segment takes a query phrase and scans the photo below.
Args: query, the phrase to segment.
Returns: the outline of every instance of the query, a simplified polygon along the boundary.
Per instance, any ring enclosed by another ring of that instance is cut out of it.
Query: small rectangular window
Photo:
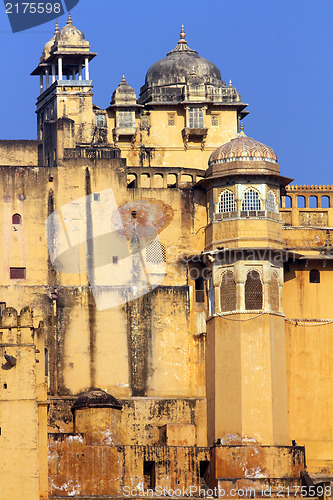
[[[214,114],[213,116],[212,114],[211,121],[212,126],[213,126],[217,127],[219,124],[219,119],[218,115]]]
[[[199,277],[195,279],[195,301],[201,303],[205,301],[204,292],[204,279],[201,277]]]
[[[105,128],[106,126],[106,116],[103,114],[99,115],[96,115],[96,124],[97,128]]]
[[[0,316],[2,316],[3,312],[3,311],[6,307],[6,302],[0,302]]]
[[[175,126],[175,114],[171,113],[169,114],[168,115],[168,126]]]
[[[118,256],[113,256],[112,259],[113,264],[118,264]]]
[[[26,268],[20,267],[11,267],[10,270],[10,279],[26,279]]]
[[[93,197],[94,201],[99,202],[100,200],[100,193],[94,193]]]

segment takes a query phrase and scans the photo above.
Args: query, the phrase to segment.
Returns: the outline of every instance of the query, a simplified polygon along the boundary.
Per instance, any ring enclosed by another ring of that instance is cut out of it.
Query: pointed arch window
[[[219,199],[219,203],[218,205],[219,213],[223,213],[235,211],[235,202],[234,195],[231,191],[227,190],[225,190],[220,194]]]
[[[221,312],[233,311],[236,310],[236,283],[234,277],[234,272],[228,270],[222,274],[220,289],[220,296]]]
[[[275,196],[273,191],[271,190],[269,190],[267,196],[267,201],[266,205],[267,207],[267,211],[272,212],[277,212],[277,206]]]
[[[245,211],[255,211],[262,210],[262,205],[260,197],[258,192],[255,190],[251,188],[246,191],[243,198],[242,203],[242,210]]]
[[[262,284],[259,272],[255,270],[252,270],[248,272],[245,284],[245,310],[261,310],[263,303],[263,295]]]

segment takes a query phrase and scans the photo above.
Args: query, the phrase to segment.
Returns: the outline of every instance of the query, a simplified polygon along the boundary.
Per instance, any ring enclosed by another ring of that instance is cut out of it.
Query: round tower
[[[282,240],[282,225],[278,209],[281,189],[292,180],[280,175],[276,154],[271,148],[244,135],[243,127],[237,137],[216,149],[211,155],[206,177],[198,184],[207,191],[207,218],[205,251],[202,255],[209,277],[209,317],[207,323],[207,365],[208,435],[210,444],[233,434],[240,443],[252,440],[263,445],[288,445],[287,395],[284,322],[282,306],[283,262],[285,258]]]

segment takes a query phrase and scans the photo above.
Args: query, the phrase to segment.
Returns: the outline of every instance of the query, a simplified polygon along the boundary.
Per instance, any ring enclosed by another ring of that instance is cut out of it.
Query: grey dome
[[[173,85],[176,83],[186,84],[188,78],[194,76],[200,79],[203,79],[203,83],[210,83],[215,84],[219,81],[221,81],[221,74],[217,66],[208,60],[198,55],[197,51],[189,50],[176,50],[169,52],[167,56],[154,64],[150,67],[146,75],[145,83],[149,86],[155,86]]]
[[[184,85],[193,84],[204,84],[205,86],[222,87],[226,87],[226,83],[222,81],[220,70],[210,61],[198,55],[198,52],[188,47],[185,37],[184,27],[182,26],[180,35],[180,39],[176,47],[168,53],[166,57],[153,64],[146,73],[145,84],[141,89],[139,102],[142,104],[150,101],[181,100],[176,98],[180,97],[181,91]]]

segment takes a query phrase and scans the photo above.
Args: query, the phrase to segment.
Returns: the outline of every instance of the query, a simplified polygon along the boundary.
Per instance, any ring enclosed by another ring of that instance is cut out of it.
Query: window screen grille
[[[175,126],[175,115],[173,114],[169,114],[168,117],[168,125],[171,126]]]
[[[165,246],[158,241],[154,239],[146,248],[146,262],[149,262],[153,264],[163,264],[166,260],[166,251]]]
[[[11,267],[10,270],[10,279],[25,279],[26,277],[26,268]]]
[[[213,127],[214,126],[218,126],[219,124],[219,122],[218,115],[212,115],[211,122]]]
[[[231,212],[235,210],[235,204],[234,195],[231,191],[227,190],[225,190],[220,194],[219,201],[219,213]]]
[[[121,128],[130,128],[134,126],[133,123],[133,115],[131,111],[119,111],[117,115],[117,126]]]
[[[261,210],[261,201],[258,194],[255,190],[251,189],[249,189],[249,190],[245,192],[244,197],[242,203],[242,210],[249,211],[254,211]]]
[[[277,211],[276,204],[275,196],[273,192],[271,191],[269,191],[267,195],[267,211],[274,212],[276,212]]]
[[[220,289],[220,294],[221,312],[232,311],[236,310],[236,285],[234,277],[234,273],[229,270],[222,274],[222,277]]]
[[[203,110],[200,108],[189,108],[189,128],[203,128],[204,126],[203,114]]]
[[[96,115],[96,124],[97,128],[105,128],[106,126],[106,116],[104,115]]]
[[[270,307],[272,311],[279,311],[279,288],[278,273],[274,271],[271,277],[270,290]]]
[[[262,290],[262,285],[259,272],[255,271],[256,270],[251,270],[247,275],[245,286],[245,310],[262,310],[263,295]]]

